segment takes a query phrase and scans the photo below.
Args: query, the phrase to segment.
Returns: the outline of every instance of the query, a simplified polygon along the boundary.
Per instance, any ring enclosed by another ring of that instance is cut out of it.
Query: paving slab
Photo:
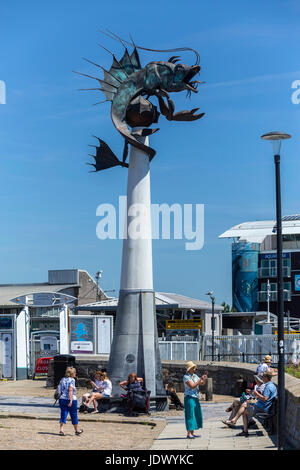
[[[242,429],[242,423],[234,429],[226,427],[220,420],[226,416],[225,409],[230,403],[215,403],[201,404],[203,413],[204,424],[204,428],[194,433],[201,436],[194,439],[186,439],[186,430],[185,426],[184,415],[175,419],[166,417],[167,424],[159,436],[154,441],[151,450],[201,450],[223,450],[227,449],[240,450],[277,450],[276,445],[275,436],[269,436],[259,421],[255,429],[249,429],[249,437],[236,436]]]

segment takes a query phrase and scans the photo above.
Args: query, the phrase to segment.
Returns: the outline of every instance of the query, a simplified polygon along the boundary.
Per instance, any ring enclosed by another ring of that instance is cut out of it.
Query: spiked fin
[[[111,67],[109,71],[104,68],[96,63],[88,59],[83,58],[88,62],[102,69],[104,73],[103,80],[89,75],[76,72],[84,76],[98,80],[102,87],[101,90],[105,93],[106,100],[113,101],[115,95],[118,89],[123,82],[132,74],[141,69],[141,65],[138,53],[136,47],[130,56],[126,47],[125,48],[125,52],[123,56],[119,62],[113,54],[113,62]]]
[[[99,79],[99,83],[100,81],[102,88],[103,86],[102,90],[107,100],[112,101],[117,91],[117,87],[113,85],[108,84],[106,81]]]
[[[126,48],[123,56],[119,61],[114,57],[113,63],[108,73],[111,75],[121,83],[125,80],[132,74],[141,69],[141,65],[138,53],[136,47],[130,56]]]
[[[120,165],[121,166],[128,167],[128,164],[120,161],[115,155],[106,143],[100,138],[96,137],[98,140],[100,145],[95,147],[96,149],[96,155],[90,155],[95,159],[95,163],[87,163],[90,165],[94,166],[96,172],[116,166]]]
[[[130,57],[131,62],[133,65],[135,72],[141,69],[142,67],[140,61],[139,55],[138,54],[136,46],[132,53]]]

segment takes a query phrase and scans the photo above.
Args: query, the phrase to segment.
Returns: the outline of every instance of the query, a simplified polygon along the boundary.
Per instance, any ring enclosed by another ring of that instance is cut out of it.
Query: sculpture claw
[[[200,119],[205,113],[198,114],[194,114],[199,110],[199,108],[195,108],[189,111],[190,110],[185,110],[175,113],[174,112],[174,103],[168,98],[167,97],[168,105],[165,103],[162,97],[158,95],[159,104],[161,113],[170,121],[192,121]]]
[[[195,108],[191,110],[184,110],[176,113],[170,116],[166,116],[168,120],[179,121],[192,121],[197,120],[203,117],[205,113],[197,114],[195,114],[197,110],[198,111],[199,108]]]

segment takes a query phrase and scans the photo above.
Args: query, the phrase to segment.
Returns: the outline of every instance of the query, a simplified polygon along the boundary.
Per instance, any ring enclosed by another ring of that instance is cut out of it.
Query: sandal
[[[226,420],[222,420],[222,423],[229,427],[230,428],[235,428],[235,425],[230,422],[231,421]]]
[[[59,434],[61,436],[65,436],[65,433],[62,431],[60,431]]]
[[[75,435],[79,435],[83,433],[83,430],[78,430],[80,431],[76,431],[75,434]]]
[[[95,410],[90,413],[92,414],[97,414],[100,412],[97,410]]]

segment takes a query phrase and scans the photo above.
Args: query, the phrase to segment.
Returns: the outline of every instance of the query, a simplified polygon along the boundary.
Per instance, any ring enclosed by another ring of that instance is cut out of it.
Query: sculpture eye
[[[180,64],[178,64],[175,69],[176,72],[179,73],[183,73],[184,71],[184,67]]]
[[[174,74],[174,79],[173,77],[174,82],[181,82],[184,77],[186,72],[184,66],[183,66],[179,64],[175,67]]]

